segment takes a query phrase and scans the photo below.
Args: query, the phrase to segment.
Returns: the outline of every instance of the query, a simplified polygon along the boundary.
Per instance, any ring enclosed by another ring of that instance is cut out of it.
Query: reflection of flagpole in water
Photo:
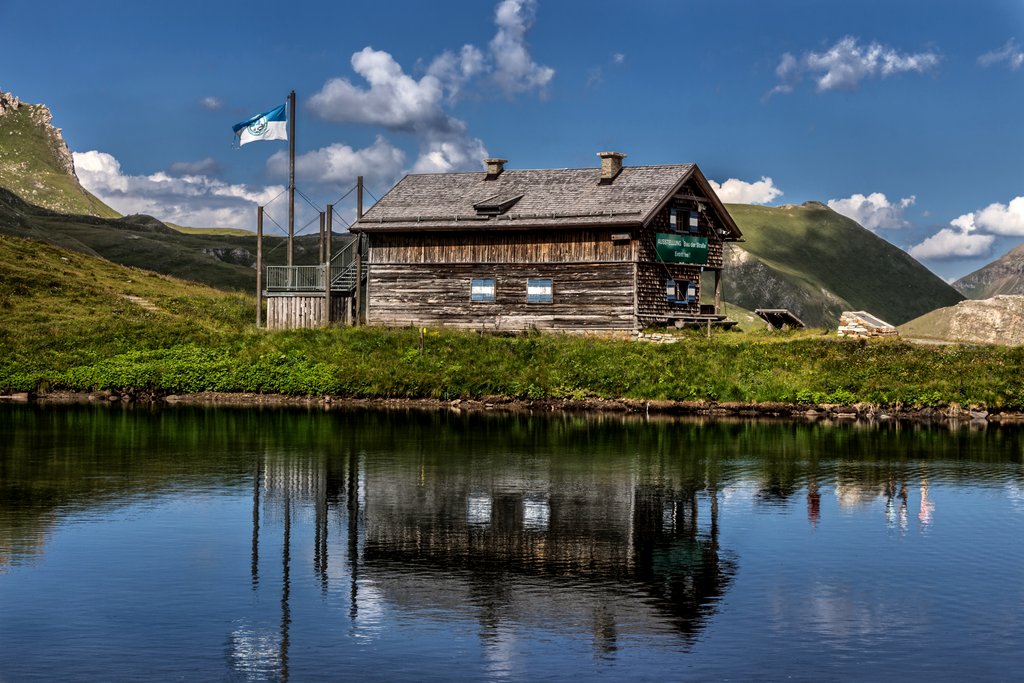
[[[711,539],[711,548],[716,554],[718,550],[718,520],[719,510],[717,494],[717,486],[712,485],[709,492],[711,497],[711,506],[710,510],[711,518],[711,525],[710,529]]]
[[[901,501],[899,515],[899,524],[901,531],[905,532],[908,525],[908,492],[905,475],[905,472],[901,484],[900,495]]]
[[[327,570],[328,566],[327,526],[327,492],[324,456],[321,455],[316,483],[314,555],[314,569],[320,579],[322,593],[326,594],[328,586]]]
[[[349,453],[347,490],[348,518],[348,553],[350,568],[350,618],[354,624],[358,614],[358,542],[359,490],[358,481],[359,477],[357,456],[351,451]]]
[[[253,477],[253,500],[252,523],[251,580],[253,591],[257,590],[259,581],[258,571],[259,551],[259,510],[261,478],[261,456],[255,457],[255,467]]]
[[[290,512],[291,503],[290,488],[291,483],[288,479],[286,467],[285,487],[284,516],[283,557],[281,611],[281,625],[280,652],[279,656],[281,680],[288,681],[288,659],[290,616],[290,608],[289,604],[290,590]]]

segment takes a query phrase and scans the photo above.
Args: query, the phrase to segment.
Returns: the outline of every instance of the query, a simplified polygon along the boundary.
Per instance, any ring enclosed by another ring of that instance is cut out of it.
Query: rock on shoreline
[[[326,409],[401,409],[444,410],[459,412],[552,413],[556,412],[680,417],[745,418],[763,418],[865,422],[881,422],[893,420],[927,422],[1024,423],[1024,412],[990,412],[983,406],[962,407],[955,404],[939,408],[895,409],[871,405],[755,403],[588,398],[580,400],[560,399],[525,400],[498,396],[456,400],[392,398],[350,398],[331,396],[289,396],[277,394],[211,392],[184,394],[119,393],[107,391],[84,393],[58,391],[41,394],[24,393],[0,396],[0,402],[48,405],[119,404],[243,407],[280,407],[299,406]]]

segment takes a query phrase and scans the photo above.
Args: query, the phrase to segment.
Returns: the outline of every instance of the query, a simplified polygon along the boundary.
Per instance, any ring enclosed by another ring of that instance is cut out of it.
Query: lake
[[[225,680],[652,680],[1012,679],[1021,675],[1024,626],[1024,431],[1008,427],[822,424],[436,412],[96,406],[0,406],[0,681]]]

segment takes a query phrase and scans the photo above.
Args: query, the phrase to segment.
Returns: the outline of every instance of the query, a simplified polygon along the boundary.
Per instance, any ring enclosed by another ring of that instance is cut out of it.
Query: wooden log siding
[[[370,269],[368,287],[369,320],[372,324],[445,326],[502,330],[522,330],[532,328],[558,330],[633,330],[635,326],[633,280],[634,263],[561,264],[384,264],[376,263]],[[553,299],[551,303],[527,303],[527,281],[531,278],[550,278],[553,284]],[[492,278],[496,281],[494,302],[470,302],[471,281],[475,278]]]
[[[447,233],[419,234],[376,234],[372,237],[371,264],[482,263],[528,264],[533,263],[599,263],[632,261],[635,257],[632,242],[611,240],[612,233],[631,233],[631,230],[552,230],[550,231]]]

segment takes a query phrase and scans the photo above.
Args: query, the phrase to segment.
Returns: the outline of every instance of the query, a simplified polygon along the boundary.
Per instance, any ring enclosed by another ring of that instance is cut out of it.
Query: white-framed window
[[[527,283],[527,303],[551,303],[553,300],[553,281],[550,279],[536,279],[530,278]]]
[[[494,278],[474,278],[471,282],[471,287],[470,300],[473,302],[494,302],[495,298],[496,282]]]

